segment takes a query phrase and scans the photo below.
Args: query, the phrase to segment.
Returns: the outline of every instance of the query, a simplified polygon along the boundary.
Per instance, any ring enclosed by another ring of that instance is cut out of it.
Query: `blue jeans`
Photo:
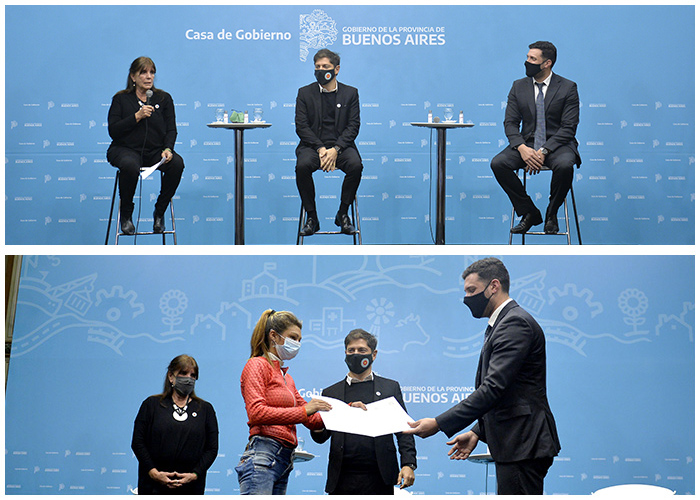
[[[275,439],[263,436],[252,436],[236,469],[241,495],[284,495],[286,492],[289,475],[293,467],[292,461],[293,449],[285,447]]]

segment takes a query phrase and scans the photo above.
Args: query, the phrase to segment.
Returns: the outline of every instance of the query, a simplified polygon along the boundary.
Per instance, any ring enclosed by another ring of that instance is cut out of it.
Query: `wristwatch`
[[[541,151],[544,156],[547,156],[551,151],[549,149],[543,147],[542,146]]]
[[[413,470],[415,471],[417,469],[417,465],[415,464],[407,464],[403,465],[406,466],[410,467]]]
[[[337,151],[338,155],[341,153],[341,147],[340,147],[337,145],[335,145],[334,148]]]

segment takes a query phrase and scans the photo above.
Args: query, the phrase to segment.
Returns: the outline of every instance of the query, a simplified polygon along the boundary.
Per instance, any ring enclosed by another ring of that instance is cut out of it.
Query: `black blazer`
[[[546,131],[546,140],[544,147],[552,151],[564,146],[568,146],[572,148],[576,155],[578,166],[581,161],[575,136],[579,120],[579,98],[576,83],[566,79],[553,73],[545,97]],[[509,93],[504,122],[505,132],[508,139],[510,148],[516,148],[522,144],[527,143],[531,144],[534,140],[536,121],[536,115],[535,92],[532,78],[527,77],[515,81]]]
[[[546,358],[544,333],[534,318],[512,300],[504,307],[496,321],[493,329],[485,340],[478,366],[474,392],[466,399],[436,418],[440,429],[450,437],[478,419],[479,421],[472,429],[489,447],[490,452],[496,462],[507,462],[556,456],[561,448],[553,415],[550,409],[546,392]]]
[[[322,125],[322,105],[320,89],[318,83],[313,83],[299,89],[296,101],[295,123],[297,134],[301,140],[297,148],[307,147],[317,150],[325,145],[320,140]],[[338,82],[337,103],[335,118],[336,130],[338,137],[336,144],[343,150],[347,148],[357,149],[354,141],[359,133],[360,123],[360,107],[358,89]]]
[[[324,443],[330,436],[331,440],[326,487],[325,491],[330,494],[335,490],[341,471],[345,439],[352,439],[353,434],[325,430],[319,431],[311,431],[311,437],[318,443]],[[398,478],[399,470],[394,442],[392,435],[385,435],[374,438],[376,456],[383,481],[387,484],[395,485]],[[393,380],[381,377],[374,374],[374,402],[393,396],[405,410],[405,406],[399,384]],[[416,465],[416,454],[414,436],[396,432],[400,456],[401,466],[410,465]],[[323,390],[321,395],[345,401],[345,387],[348,382],[344,379],[339,382]]]
[[[135,113],[140,110],[139,100],[134,92],[120,92],[113,96],[112,102],[108,114],[108,133],[113,140],[110,146],[122,146],[140,152],[142,148],[146,151],[161,151],[168,148],[174,151],[177,134],[176,120],[173,99],[167,92],[157,89],[152,96],[152,105],[156,108],[150,118],[136,122]]]

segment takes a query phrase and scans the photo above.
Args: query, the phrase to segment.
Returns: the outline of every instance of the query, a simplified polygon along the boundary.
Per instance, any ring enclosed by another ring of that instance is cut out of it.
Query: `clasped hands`
[[[479,439],[476,433],[469,431],[468,432],[458,435],[446,442],[447,445],[452,445],[452,447],[448,452],[450,459],[457,460],[464,460],[468,458],[478,443]],[[406,434],[415,434],[422,438],[426,438],[435,434],[440,430],[435,418],[425,418],[417,421],[408,423],[411,429],[403,432]]]
[[[149,471],[149,476],[154,480],[166,486],[171,489],[174,489],[191,482],[197,480],[197,475],[193,473],[163,472],[154,468]]]
[[[517,149],[526,165],[525,170],[532,175],[539,173],[544,165],[545,156],[541,151],[531,148],[524,144],[521,144]]]
[[[338,151],[334,148],[328,148],[322,147],[318,149],[319,157],[321,168],[324,172],[328,172],[336,170],[336,162],[338,155]]]

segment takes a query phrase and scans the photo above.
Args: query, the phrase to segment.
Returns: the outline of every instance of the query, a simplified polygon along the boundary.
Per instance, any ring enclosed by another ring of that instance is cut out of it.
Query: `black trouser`
[[[538,210],[517,175],[517,169],[524,169],[526,165],[517,150],[507,147],[492,159],[491,168],[497,180],[508,196],[516,212],[520,216],[530,213],[537,213]],[[562,146],[546,156],[545,166],[552,170],[549,203],[545,217],[555,218],[560,207],[563,203],[572,184],[574,167],[577,157],[575,151],[569,146]]]
[[[496,474],[498,493],[500,495],[543,495],[544,489],[544,479],[553,462],[553,457],[546,457],[507,463],[496,462]]]
[[[133,200],[139,177],[141,166],[147,167],[155,164],[161,160],[161,150],[145,152],[142,160],[141,153],[129,148],[118,146],[112,146],[108,149],[107,156],[108,162],[120,170],[119,190],[121,201],[121,218],[132,216],[134,206]],[[180,182],[184,168],[184,160],[174,151],[171,161],[163,164],[159,168],[164,174],[162,178],[160,193],[155,205],[155,211],[160,215],[164,214]]]
[[[328,494],[335,495],[392,495],[394,491],[394,486],[385,484],[381,476],[378,466],[372,469],[361,471],[350,471],[346,469],[341,469],[339,478],[335,490]]]
[[[296,182],[304,209],[308,212],[316,212],[315,195],[315,189],[312,174],[321,168],[318,152],[311,148],[302,146],[297,149]],[[336,167],[346,174],[341,189],[341,206],[349,207],[355,198],[360,183],[363,167],[359,153],[353,148],[347,148],[341,152],[336,161]]]

